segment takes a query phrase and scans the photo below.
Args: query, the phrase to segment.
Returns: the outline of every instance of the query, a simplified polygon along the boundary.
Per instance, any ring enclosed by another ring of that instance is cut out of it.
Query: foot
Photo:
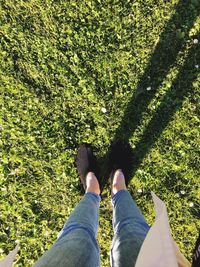
[[[115,173],[117,170],[121,170],[121,174],[120,177],[122,177],[123,176],[125,180],[125,184],[127,187],[131,177],[131,172],[133,160],[133,154],[131,146],[127,142],[120,140],[118,140],[112,144],[111,149],[109,156],[109,166],[110,172],[111,184],[113,184],[115,175]],[[118,174],[117,178],[119,176]]]
[[[85,192],[92,192],[97,194],[100,195],[100,188],[98,180],[94,173],[90,172],[89,171],[86,177],[86,187]]]
[[[126,184],[125,182],[125,178],[123,173],[121,169],[119,169],[115,171],[112,181],[111,188],[111,192],[112,196],[116,194],[118,191],[123,190],[127,190]]]
[[[92,192],[93,189],[96,192],[100,193],[98,175],[99,177],[99,172],[96,158],[93,153],[92,146],[88,144],[83,144],[79,146],[76,157],[75,164],[77,168],[78,173],[80,177],[81,182],[85,191],[88,192]]]

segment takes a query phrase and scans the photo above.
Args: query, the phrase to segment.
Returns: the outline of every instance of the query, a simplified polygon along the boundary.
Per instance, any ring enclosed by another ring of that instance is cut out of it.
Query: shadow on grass
[[[136,90],[127,106],[120,124],[114,136],[113,141],[121,138],[128,141],[131,136],[141,121],[143,112],[146,110],[149,104],[154,97],[156,92],[168,73],[171,67],[175,64],[177,56],[180,51],[184,51],[189,33],[197,16],[192,17],[185,28],[185,16],[187,13],[189,1],[185,1],[181,0],[177,6],[176,11],[167,24],[163,32],[147,67],[139,82]],[[177,110],[180,109],[185,98],[188,94],[192,92],[192,83],[197,77],[198,72],[195,66],[200,59],[200,50],[199,45],[194,45],[190,50],[184,65],[180,69],[178,74],[163,99],[154,116],[147,126],[142,137],[135,147],[134,152],[134,158],[133,175],[152,146],[157,140]],[[175,29],[184,29],[185,39],[181,38]],[[102,161],[103,162],[107,162],[109,152],[110,148]],[[151,91],[146,90],[147,86],[151,86]],[[200,4],[197,8],[200,9]],[[108,175],[107,173],[103,175]]]
[[[165,28],[160,37],[159,42],[156,47],[148,65],[142,77],[141,77],[136,90],[128,104],[121,122],[119,127],[115,134],[115,139],[120,136],[122,136],[126,139],[128,139],[137,127],[141,119],[142,113],[144,112],[168,73],[170,69],[174,64],[176,60],[178,53],[183,50],[186,45],[187,38],[196,18],[196,15],[190,20],[189,24],[185,29],[185,16],[187,16],[187,6],[190,2],[188,1],[181,0],[177,6],[175,14],[172,17],[168,22]],[[185,38],[183,39],[178,36],[176,29],[184,28],[184,31]],[[151,86],[151,92],[146,91],[146,88]],[[200,4],[199,6],[199,12],[200,10]]]
[[[193,81],[197,78],[198,72],[195,68],[195,63],[200,60],[200,47],[193,47],[188,55],[187,59],[184,65],[177,76],[172,85],[164,97],[162,102],[156,112],[154,116],[146,128],[141,139],[136,145],[134,152],[135,158],[136,160],[134,165],[133,172],[135,172],[141,162],[152,146],[157,140],[163,131],[170,121],[172,117],[178,109],[180,109],[184,100],[192,91],[193,85]]]

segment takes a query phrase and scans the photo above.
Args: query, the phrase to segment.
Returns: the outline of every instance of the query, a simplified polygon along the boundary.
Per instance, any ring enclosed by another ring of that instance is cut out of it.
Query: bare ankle
[[[121,190],[125,190],[127,189],[126,187],[124,174],[123,174],[122,170],[118,169],[119,170],[116,170],[113,178],[112,185],[112,193],[113,195],[117,193],[117,192]]]
[[[90,172],[87,174],[86,181],[86,192],[91,192],[95,193],[99,195],[100,193],[100,188],[99,183],[94,173]]]

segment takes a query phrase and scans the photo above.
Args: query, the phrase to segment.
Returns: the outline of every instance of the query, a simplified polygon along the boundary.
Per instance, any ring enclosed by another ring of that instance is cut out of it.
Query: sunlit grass
[[[96,152],[99,157],[105,156],[114,137],[119,136],[128,139],[135,153],[135,164],[133,170],[133,177],[129,189],[150,224],[154,221],[153,208],[150,191],[154,191],[167,205],[172,233],[183,253],[190,261],[199,227],[199,156],[199,123],[198,110],[200,79],[199,73],[200,63],[199,39],[200,22],[199,18],[200,6],[199,1],[194,0],[180,1],[107,1],[16,1],[2,0],[0,7],[0,176],[0,256],[3,257],[15,247],[16,240],[20,240],[20,252],[17,257],[16,266],[31,266],[52,245],[68,216],[80,199],[79,182],[73,162],[77,146],[83,142],[91,142],[96,148]],[[100,213],[99,243],[101,250],[101,266],[109,267],[109,252],[112,236],[112,212],[109,189],[104,189]]]

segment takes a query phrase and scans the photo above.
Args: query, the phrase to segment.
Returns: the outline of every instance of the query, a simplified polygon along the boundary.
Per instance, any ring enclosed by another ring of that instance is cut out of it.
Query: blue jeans
[[[100,265],[99,247],[96,239],[98,228],[100,197],[94,193],[86,193],[80,202],[70,216],[53,247],[49,250],[35,263],[34,267],[99,267]],[[140,211],[127,190],[121,190],[112,198],[113,208],[113,220],[114,236],[111,248],[110,259],[112,267],[133,267],[135,263],[141,246],[149,229],[149,227]]]

